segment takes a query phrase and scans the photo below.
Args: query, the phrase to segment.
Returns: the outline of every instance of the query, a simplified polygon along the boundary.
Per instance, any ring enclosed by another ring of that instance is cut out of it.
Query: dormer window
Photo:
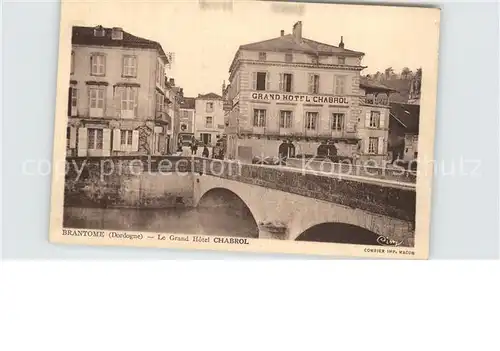
[[[94,30],[94,36],[99,37],[104,37],[105,35],[105,29],[101,26],[97,26]]]
[[[345,57],[338,57],[338,64],[340,65],[344,65],[345,63]]]
[[[112,40],[122,40],[123,38],[123,32],[122,28],[116,27],[115,26],[112,30],[112,32],[111,36]]]
[[[318,57],[316,56],[310,56],[311,62],[313,64],[318,64],[319,62]]]
[[[266,60],[266,56],[267,56],[265,52],[259,52],[259,60],[264,61]]]
[[[293,54],[289,53],[285,54],[285,62],[293,62]]]

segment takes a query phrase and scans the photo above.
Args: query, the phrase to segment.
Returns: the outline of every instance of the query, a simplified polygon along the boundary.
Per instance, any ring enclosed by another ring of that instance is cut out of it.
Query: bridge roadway
[[[374,239],[381,235],[410,248],[414,244],[416,200],[415,184],[371,177],[299,169],[292,167],[257,165],[195,157],[140,157],[141,165],[137,165],[137,157],[77,158],[67,159],[71,164],[65,187],[65,204],[82,206],[82,201],[93,202],[99,206],[112,207],[163,208],[175,206],[197,206],[203,200],[235,195],[246,205],[259,228],[259,237],[288,240],[328,241],[328,238],[308,240],[308,232],[316,227],[329,224],[328,231],[339,230],[364,236],[370,233]],[[187,172],[191,176],[161,177],[168,171]],[[86,162],[86,171],[77,178],[73,168],[80,169],[83,162]],[[112,164],[114,173],[102,167],[103,159]]]

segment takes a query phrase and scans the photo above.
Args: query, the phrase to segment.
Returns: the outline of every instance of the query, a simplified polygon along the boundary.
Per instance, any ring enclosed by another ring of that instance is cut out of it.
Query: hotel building
[[[283,139],[291,139],[296,147],[296,153],[315,155],[317,148],[322,141],[334,141],[339,155],[378,162],[386,158],[389,109],[388,98],[391,89],[378,83],[361,80],[360,73],[365,67],[360,64],[364,53],[347,49],[341,36],[339,46],[334,46],[305,38],[302,34],[302,24],[299,20],[293,27],[292,34],[287,34],[282,30],[279,37],[263,41],[240,46],[229,69],[229,81],[227,97],[230,108],[227,131],[228,137],[228,158],[238,158],[239,153],[247,155],[251,152],[253,156],[277,156],[279,145]]]
[[[168,62],[167,56],[159,43],[127,33],[122,28],[86,27],[74,26],[72,34],[71,73],[69,84],[68,105],[67,155],[84,157],[131,154],[146,155],[167,153],[168,139],[172,132],[172,120],[167,112],[167,106],[171,103],[165,84],[165,69]]]

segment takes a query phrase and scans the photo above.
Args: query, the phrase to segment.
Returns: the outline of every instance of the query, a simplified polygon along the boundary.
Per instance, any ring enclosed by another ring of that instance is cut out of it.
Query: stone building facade
[[[240,46],[229,69],[229,82],[227,98],[230,108],[228,120],[228,158],[237,158],[240,148],[252,149],[253,156],[277,156],[279,143],[284,139],[291,139],[296,146],[296,153],[315,155],[317,148],[322,141],[334,141],[339,155],[379,161],[385,158],[387,151],[387,134],[388,102],[379,103],[380,99],[365,100],[366,94],[377,93],[382,89],[387,95],[391,89],[379,86],[373,91],[373,85],[360,83],[360,73],[365,67],[360,64],[364,53],[346,49],[342,36],[338,47],[305,38],[302,34],[302,24],[299,20],[293,27],[292,34],[285,34],[282,29],[279,37],[264,41]]]
[[[165,83],[165,72],[168,61],[168,57],[159,43],[127,33],[122,28],[86,27],[74,26],[72,34],[71,73],[69,81],[67,141],[67,155],[85,157],[119,155],[150,155],[166,153],[166,143],[172,123],[171,118],[165,110],[170,102]]]
[[[195,100],[195,118],[194,131],[196,139],[202,143],[210,146],[214,146],[219,136],[220,138],[225,130],[224,120],[223,97],[214,93],[209,93],[207,94],[200,94]]]

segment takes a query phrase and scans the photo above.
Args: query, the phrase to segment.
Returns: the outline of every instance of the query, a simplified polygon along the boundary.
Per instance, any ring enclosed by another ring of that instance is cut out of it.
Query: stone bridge
[[[68,172],[66,178],[65,205],[76,205],[110,207],[161,208],[184,206],[191,207],[218,199],[219,203],[230,202],[235,198],[241,200],[241,205],[251,213],[258,228],[259,238],[290,240],[355,243],[369,245],[378,245],[381,239],[393,240],[411,248],[414,244],[416,199],[415,184],[354,176],[329,174],[277,166],[242,164],[236,162],[190,157],[114,157],[110,158],[67,158]],[[77,180],[78,169],[83,170]]]

